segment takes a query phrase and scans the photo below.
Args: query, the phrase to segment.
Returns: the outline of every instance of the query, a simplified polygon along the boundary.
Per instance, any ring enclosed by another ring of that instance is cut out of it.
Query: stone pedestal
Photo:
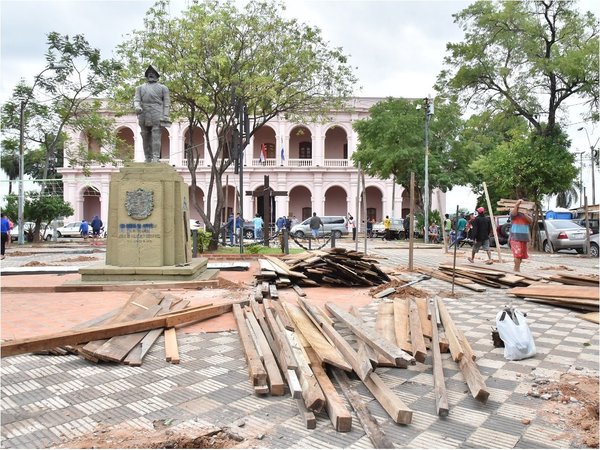
[[[196,278],[206,267],[206,261],[196,261],[192,264],[189,223],[189,211],[188,188],[183,179],[171,166],[161,163],[132,163],[113,175],[110,183],[108,229],[106,265],[89,267],[81,271],[82,281],[119,280],[131,279],[162,280],[187,280]]]

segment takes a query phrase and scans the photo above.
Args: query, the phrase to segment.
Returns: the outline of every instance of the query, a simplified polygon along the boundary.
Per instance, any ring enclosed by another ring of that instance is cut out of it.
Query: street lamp
[[[19,139],[19,185],[18,208],[18,225],[19,229],[18,238],[18,244],[23,245],[25,241],[24,236],[24,139],[25,113],[26,107],[33,96],[34,90],[41,77],[46,71],[51,70],[63,69],[67,66],[51,63],[35,76],[34,83],[26,97],[21,101],[20,106]]]
[[[595,196],[595,182],[594,165],[595,151],[595,147],[598,143],[599,138],[593,146],[591,143],[590,138],[587,130],[585,127],[581,127],[577,129],[579,130],[577,131],[585,131],[590,149],[591,155],[591,171],[592,179],[591,177],[592,183],[592,201],[593,205],[596,205]]]
[[[431,117],[434,113],[434,103],[432,98],[428,97],[424,99],[425,103],[425,172],[424,189],[425,193],[424,198],[424,242],[429,243],[429,235],[428,231],[429,225],[429,172],[428,166],[429,146],[429,125]]]

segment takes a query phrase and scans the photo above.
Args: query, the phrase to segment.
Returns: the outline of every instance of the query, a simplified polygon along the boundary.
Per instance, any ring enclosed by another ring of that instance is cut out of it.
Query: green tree
[[[585,102],[588,107],[588,116],[597,119],[599,92],[599,22],[592,13],[581,14],[576,10],[574,0],[534,0],[494,2],[479,0],[453,16],[464,32],[464,42],[447,44],[448,55],[444,61],[447,68],[438,76],[438,89],[457,95],[461,104],[478,110],[503,111],[520,115],[528,121],[538,135],[553,136],[559,120],[559,113],[567,107],[568,101],[575,100]]]
[[[417,205],[422,212],[423,206],[425,144],[424,140],[425,124],[425,116],[422,110],[416,110],[421,101],[389,98],[376,104],[370,109],[368,118],[356,121],[353,125],[359,137],[359,145],[352,157],[356,166],[359,162],[368,175],[386,179],[393,177],[396,183],[409,187],[411,172],[415,172]],[[466,184],[470,179],[468,170],[469,164],[476,155],[470,153],[466,147],[460,144],[459,138],[463,124],[457,103],[436,98],[435,114],[431,117],[429,130],[429,184],[431,189],[438,188],[445,190],[456,184]]]
[[[569,145],[567,137],[561,132],[559,128],[555,128],[555,135],[548,138],[540,136],[533,132],[528,136],[515,134],[512,139],[497,146],[486,155],[481,157],[473,164],[473,168],[477,174],[495,188],[495,198],[505,197],[510,198],[526,198],[540,204],[544,195],[555,195],[570,188],[573,180],[578,172],[574,164],[574,157],[566,150]]]
[[[170,89],[173,118],[185,118],[190,126],[190,138],[195,128],[200,128],[205,137],[206,158],[210,159],[211,178],[205,198],[208,206],[216,199],[214,211],[204,210],[196,198],[196,172],[199,154],[186,142],[186,155],[191,178],[191,202],[212,234],[211,249],[216,248],[224,202],[222,175],[234,160],[232,137],[239,121],[232,95],[247,105],[250,122],[249,132],[244,138],[244,148],[257,129],[281,113],[290,118],[303,117],[319,117],[335,106],[340,107],[343,99],[351,93],[355,78],[345,55],[337,48],[330,48],[322,38],[318,29],[281,17],[282,3],[250,0],[240,11],[234,1],[193,1],[180,17],[168,16],[168,1],[158,1],[148,12],[145,19],[145,29],[134,32],[117,50],[126,65],[115,96],[129,112],[135,86],[141,83],[140,76],[151,62],[162,72],[162,82]],[[218,138],[216,143],[208,136],[214,129]]]
[[[60,177],[56,170],[57,166],[61,165],[63,150],[66,144],[65,127],[88,134],[92,132],[107,137],[98,143],[107,147],[114,146],[113,123],[101,115],[102,103],[95,99],[105,94],[118,65],[115,61],[101,59],[99,50],[92,47],[81,34],[71,37],[51,31],[48,35],[48,50],[45,56],[46,68],[35,77],[32,86],[22,82],[16,86],[10,99],[2,105],[2,115],[0,124],[4,142],[12,142],[12,147],[17,146],[20,133],[20,126],[23,125],[25,153],[40,152],[36,156],[28,159],[35,165],[25,165],[24,172],[40,180],[43,192],[46,188],[46,180]],[[82,152],[74,148],[66,154],[72,164],[80,164],[85,168],[92,161],[108,162],[112,160],[111,155],[97,152]],[[21,124],[21,112],[23,112],[23,124]]]
[[[9,179],[8,194],[12,194],[12,184],[13,180],[18,180],[19,176],[19,162],[18,143],[13,139],[6,139],[2,141],[2,151],[0,154],[0,167],[5,173]]]
[[[63,216],[73,216],[74,210],[70,204],[63,199],[61,195],[44,195],[36,191],[25,192],[24,211],[24,221],[34,222],[35,226],[33,232],[33,242],[39,241],[42,231],[42,224],[49,224],[56,219]],[[6,206],[4,210],[9,217],[17,217],[17,207],[18,197],[13,194],[6,196]]]

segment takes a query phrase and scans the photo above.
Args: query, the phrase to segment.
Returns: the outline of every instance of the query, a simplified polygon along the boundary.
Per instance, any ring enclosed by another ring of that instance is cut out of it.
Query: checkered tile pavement
[[[38,356],[30,354],[1,359],[1,448],[38,448],[51,447],[94,431],[100,425],[114,426],[124,424],[141,429],[152,429],[154,421],[170,421],[172,430],[192,430],[210,426],[229,427],[245,439],[260,439],[252,445],[264,448],[373,448],[354,415],[352,432],[336,433],[324,412],[317,415],[317,429],[306,430],[291,397],[255,396],[248,379],[247,368],[236,332],[179,335],[181,364],[172,365],[164,361],[164,342],[161,338],[148,354],[141,368],[109,364],[94,365],[75,356]],[[509,301],[504,289],[489,289],[484,293],[474,293],[458,287],[459,299],[444,299],[457,325],[464,331],[478,357],[477,361],[491,396],[485,405],[473,399],[458,368],[448,354],[442,355],[450,406],[449,417],[441,418],[434,414],[433,380],[430,360],[405,369],[386,368],[376,369],[382,378],[414,412],[411,425],[396,425],[359,380],[352,380],[353,384],[396,447],[415,448],[563,448],[572,446],[558,428],[535,415],[545,401],[526,395],[534,378],[555,378],[567,371],[597,371],[599,358],[598,326],[577,318],[576,312],[518,300],[512,301],[514,306],[525,312],[536,342],[537,356],[526,360],[513,362],[504,360],[503,349],[493,347],[490,333],[496,313]],[[432,292],[447,292],[449,285],[438,280],[428,280],[417,285]],[[374,323],[378,300],[361,310],[371,327]],[[342,328],[342,332],[352,343],[352,334]],[[523,424],[523,419],[530,419],[530,425]],[[237,427],[241,419],[245,426]]]

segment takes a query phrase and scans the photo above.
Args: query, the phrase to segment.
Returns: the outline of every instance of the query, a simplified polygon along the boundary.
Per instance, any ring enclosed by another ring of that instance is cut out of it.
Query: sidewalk
[[[231,313],[214,319],[177,330],[181,363],[175,366],[164,361],[164,341],[161,336],[139,368],[108,364],[94,365],[75,356],[53,357],[28,354],[2,359],[2,448],[32,448],[55,447],[66,441],[96,434],[106,441],[111,435],[97,432],[104,425],[152,432],[165,427],[165,437],[194,432],[211,426],[224,427],[243,440],[238,447],[269,448],[372,448],[371,442],[355,419],[350,433],[335,433],[325,412],[317,415],[317,429],[306,430],[291,397],[257,397],[253,393]],[[456,364],[444,355],[444,369],[451,411],[447,419],[435,416],[430,360],[407,369],[376,369],[382,378],[414,412],[411,425],[396,425],[358,380],[351,381],[397,448],[561,448],[574,446],[570,436],[537,412],[552,406],[547,401],[527,395],[535,381],[559,378],[563,372],[598,375],[599,349],[597,325],[578,319],[578,312],[513,299],[513,305],[526,313],[536,343],[537,355],[529,360],[506,362],[500,349],[493,348],[490,332],[497,312],[511,300],[505,290],[489,288],[483,294],[456,287],[457,298],[444,298],[455,323],[464,331],[478,357],[477,362],[491,396],[485,405],[473,400]],[[2,295],[2,340],[60,331],[119,306],[131,294],[114,292],[85,294]],[[319,304],[329,300],[348,309],[353,303],[373,323],[377,304],[366,289],[305,288],[308,300]],[[598,260],[568,255],[533,254],[522,270],[565,266],[581,273],[598,273]],[[369,240],[369,255],[376,257],[384,267],[395,268],[408,266],[408,248],[402,243]],[[247,298],[248,289],[173,292],[198,303],[218,299]],[[2,276],[2,285],[62,282],[77,275],[66,275],[20,275]],[[50,251],[33,255],[11,256],[12,247],[3,263],[13,266],[32,261],[51,262],[74,257]],[[453,260],[438,248],[415,250],[415,265],[433,267]],[[432,278],[414,286],[445,297],[450,291],[450,284]],[[257,263],[252,264],[250,272],[221,272],[220,277],[249,287]],[[295,301],[293,290],[280,290],[283,301]],[[337,244],[353,250],[355,244],[345,239]],[[511,257],[505,252],[507,261],[498,267],[511,269]],[[466,264],[465,252],[457,260]],[[82,260],[79,264],[96,263]]]

